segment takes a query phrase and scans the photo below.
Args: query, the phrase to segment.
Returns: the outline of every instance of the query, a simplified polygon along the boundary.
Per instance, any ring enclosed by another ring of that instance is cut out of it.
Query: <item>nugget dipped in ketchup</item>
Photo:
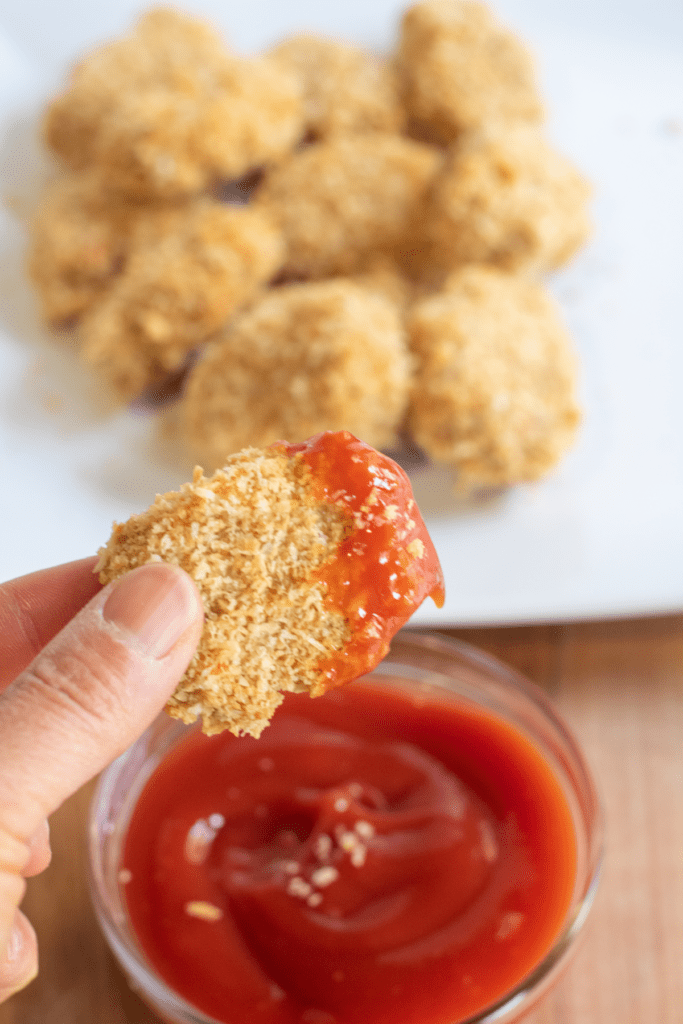
[[[209,479],[196,467],[192,483],[158,497],[148,510],[115,527],[95,566],[103,585],[142,564],[157,560],[178,564],[194,578],[205,603],[205,627],[197,653],[166,708],[172,716],[189,723],[201,716],[204,733],[213,734],[225,730],[259,736],[287,691],[307,691],[314,697],[372,670],[387,653],[390,640],[428,595],[441,607],[445,594],[439,561],[413,497],[408,477],[395,462],[345,431],[325,432],[296,445],[281,441],[265,449],[246,449],[232,456]]]

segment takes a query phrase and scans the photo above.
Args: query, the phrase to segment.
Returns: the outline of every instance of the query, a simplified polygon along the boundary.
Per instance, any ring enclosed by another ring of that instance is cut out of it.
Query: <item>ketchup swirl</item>
[[[159,766],[139,798],[131,820],[124,851],[125,890],[131,922],[148,959],[173,988],[213,1018],[228,1024],[449,1024],[466,1019],[510,989],[540,961],[560,929],[571,897],[577,863],[571,812],[552,770],[524,735],[483,709],[376,684],[368,677],[312,701],[305,695],[289,694],[261,739],[193,733]]]
[[[268,751],[274,767],[249,785],[249,797],[268,807],[268,814],[245,830],[241,823],[222,829],[212,851],[212,867],[244,935],[275,978],[288,978],[290,964],[303,956],[311,957],[313,970],[326,970],[321,957],[325,949],[344,950],[357,957],[401,946],[436,930],[462,912],[486,884],[491,868],[495,826],[482,803],[447,769],[428,754],[400,741],[381,744],[327,730],[316,731],[313,749],[301,740],[301,723],[291,719],[269,737]],[[460,885],[443,885],[443,876],[462,878]],[[230,771],[241,775],[240,768],[231,760]]]

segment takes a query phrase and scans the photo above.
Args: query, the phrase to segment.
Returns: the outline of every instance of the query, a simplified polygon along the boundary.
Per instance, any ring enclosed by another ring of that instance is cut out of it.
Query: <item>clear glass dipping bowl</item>
[[[522,1018],[555,981],[585,921],[595,893],[600,870],[603,834],[600,807],[592,778],[577,743],[543,691],[495,659],[469,645],[428,634],[405,631],[394,638],[389,655],[371,676],[376,682],[385,677],[404,679],[406,686],[439,693],[450,692],[460,701],[473,702],[516,727],[531,739],[554,770],[572,812],[577,842],[577,873],[572,900],[559,936],[537,967],[499,1001],[459,1024],[509,1024]],[[119,873],[122,848],[131,814],[142,788],[170,748],[185,736],[189,727],[162,714],[137,741],[102,774],[92,801],[89,819],[89,863],[92,900],[104,936],[132,986],[157,1013],[172,1024],[215,1024],[215,1020],[199,1011],[174,992],[148,964],[128,921]]]

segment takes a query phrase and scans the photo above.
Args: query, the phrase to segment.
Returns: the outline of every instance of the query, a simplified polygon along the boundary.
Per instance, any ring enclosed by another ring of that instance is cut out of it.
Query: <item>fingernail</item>
[[[133,570],[116,582],[104,605],[102,612],[104,619],[130,635],[143,655],[158,659],[166,655],[185,632],[197,619],[201,612],[201,602],[192,581],[183,571],[174,566],[164,563],[152,563]]]
[[[0,1002],[3,1002],[26,987],[37,976],[38,967],[35,955],[31,955],[27,949],[24,927],[31,928],[26,921],[23,928],[20,922],[15,922],[6,948],[4,962],[0,971]]]
[[[23,933],[19,925],[15,924],[12,929],[6,950],[6,960],[10,963],[16,962],[19,958],[23,949],[24,944]]]

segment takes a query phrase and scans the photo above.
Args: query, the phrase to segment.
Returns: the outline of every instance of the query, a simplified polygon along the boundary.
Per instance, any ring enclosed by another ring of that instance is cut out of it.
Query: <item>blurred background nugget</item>
[[[125,37],[98,48],[80,62],[45,117],[45,138],[67,168],[47,192],[33,222],[30,267],[48,324],[76,324],[75,348],[122,400],[156,401],[180,391],[180,402],[163,424],[181,432],[177,451],[186,448],[212,468],[244,445],[303,438],[322,430],[348,429],[376,447],[393,445],[399,435],[420,444],[429,457],[454,469],[460,484],[508,486],[546,474],[572,442],[578,421],[575,359],[553,304],[540,287],[515,276],[543,276],[566,263],[589,236],[588,184],[547,139],[532,60],[522,43],[475,0],[425,0],[404,11],[396,52],[379,57],[347,42],[304,33],[282,40],[261,57],[237,57],[207,24],[171,9],[153,8]]]
[[[299,140],[303,125],[302,95],[294,77],[273,61],[240,58],[229,53],[218,35],[201,21],[168,8],[156,8],[143,17],[128,36],[95,50],[74,67],[65,91],[50,104],[45,121],[45,138],[51,148],[72,168],[98,167],[111,187],[140,198],[171,197],[200,191],[217,178],[233,179],[287,152]]]
[[[547,273],[566,263],[586,241],[591,231],[586,208],[591,189],[571,162],[554,149],[536,126],[506,127],[499,125],[477,132],[466,133],[450,147],[445,165],[434,181],[426,204],[424,225],[432,261],[446,270],[474,262],[492,263],[504,269]]]
[[[415,304],[408,322],[409,343],[419,362],[410,398],[409,425],[415,439],[431,457],[456,469],[462,482],[476,486],[503,486],[537,479],[551,468],[572,443],[580,418],[576,392],[577,363],[573,348],[553,299],[535,282],[491,268],[471,266],[453,274],[442,293]]]
[[[399,77],[392,61],[378,57],[350,44],[312,34],[299,34],[284,40],[270,51],[270,56],[300,79],[304,100],[304,119],[307,136],[318,141],[333,135],[372,131],[398,132],[403,128],[405,113],[401,99]]]
[[[268,172],[256,194],[256,203],[269,211],[283,229],[287,248],[284,274],[313,278],[349,273],[360,269],[371,254],[378,252],[394,252],[409,244],[408,235],[427,188],[441,161],[441,154],[433,148],[397,135],[381,133],[367,133],[332,138],[306,147]]]
[[[490,122],[540,122],[543,117],[543,107],[537,88],[532,58],[520,40],[512,33],[500,25],[487,6],[474,0],[425,0],[407,9],[401,21],[397,60],[402,77],[405,103],[409,116],[442,143],[450,143],[464,130],[480,127]]]
[[[29,254],[29,271],[40,298],[42,315],[51,326],[60,327],[73,323],[92,306],[98,303],[124,268],[139,222],[165,217],[172,208],[168,203],[140,203],[124,195],[109,192],[98,171],[88,171],[64,173],[50,183],[32,220]]]
[[[159,233],[157,224],[147,224],[138,234],[137,243],[122,274],[118,277],[104,300],[84,318],[81,327],[82,356],[104,376],[121,398],[132,399],[181,368],[187,356],[219,328],[256,293],[277,270],[282,258],[282,239],[276,228],[261,211],[247,207],[225,205],[206,199],[198,199],[174,212]]]
[[[232,323],[221,339],[212,343],[191,371],[180,407],[181,430],[193,454],[207,467],[219,467],[227,454],[248,444],[265,445],[282,438],[295,442],[326,429],[348,429],[374,447],[385,447],[394,442],[407,405],[412,369],[397,305],[374,290],[338,277],[329,281],[294,284],[269,291]]]

